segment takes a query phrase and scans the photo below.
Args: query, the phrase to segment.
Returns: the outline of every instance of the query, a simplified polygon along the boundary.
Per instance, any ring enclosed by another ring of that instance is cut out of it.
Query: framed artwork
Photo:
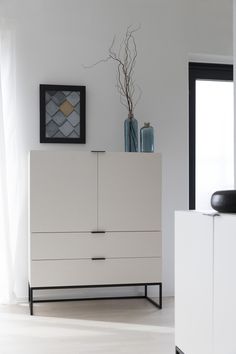
[[[85,131],[86,133],[85,124],[86,120],[85,115],[85,107],[86,93],[85,86],[57,85],[50,85],[40,84],[40,143],[79,143],[84,144],[86,141]]]

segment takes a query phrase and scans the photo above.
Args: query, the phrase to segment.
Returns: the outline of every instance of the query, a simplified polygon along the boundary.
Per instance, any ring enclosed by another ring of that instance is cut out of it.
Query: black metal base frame
[[[43,287],[33,287],[29,286],[28,298],[30,310],[30,315],[33,315],[33,304],[36,303],[57,302],[68,301],[78,301],[99,300],[103,300],[122,299],[126,299],[145,298],[157,308],[162,309],[162,283],[136,283],[134,284],[116,284],[94,285],[71,286],[65,286]],[[127,287],[127,286],[131,287],[136,286],[144,286],[144,295],[136,296],[109,297],[87,298],[78,298],[56,299],[40,299],[34,300],[34,290],[41,290],[64,289],[74,289],[91,288],[114,287]],[[155,302],[153,299],[148,296],[148,286],[159,286],[159,303]]]
[[[176,354],[184,354],[177,346],[176,348]]]

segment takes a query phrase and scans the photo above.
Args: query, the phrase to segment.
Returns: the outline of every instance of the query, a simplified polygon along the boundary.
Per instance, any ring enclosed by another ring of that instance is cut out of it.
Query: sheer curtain
[[[15,300],[14,290],[15,284],[15,270],[16,248],[18,235],[20,195],[18,179],[19,165],[17,147],[17,120],[15,112],[15,64],[14,41],[14,31],[6,21],[0,19],[0,303],[9,303]]]

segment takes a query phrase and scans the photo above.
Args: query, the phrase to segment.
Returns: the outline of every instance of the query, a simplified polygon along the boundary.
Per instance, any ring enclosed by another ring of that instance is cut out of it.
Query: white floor
[[[118,353],[137,354],[174,354],[174,300],[166,297],[163,302],[163,309],[159,310],[144,299],[126,300],[112,300],[56,303],[35,304],[34,312],[35,316],[29,316],[28,305],[22,304],[11,306],[0,306],[0,354],[78,354],[91,353],[114,354]]]

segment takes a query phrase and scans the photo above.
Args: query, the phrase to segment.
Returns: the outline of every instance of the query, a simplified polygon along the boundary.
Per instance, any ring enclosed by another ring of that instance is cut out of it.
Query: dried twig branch
[[[118,91],[120,95],[120,100],[121,104],[125,106],[128,111],[128,116],[132,119],[134,110],[142,95],[142,91],[140,87],[135,84],[134,75],[134,69],[138,52],[137,53],[137,48],[134,35],[141,27],[140,24],[137,28],[132,30],[130,25],[127,29],[124,38],[121,43],[117,52],[114,48],[116,41],[115,35],[110,46],[108,50],[108,56],[104,59],[102,59],[93,64],[89,66],[82,66],[87,69],[91,68],[101,63],[107,62],[111,60],[115,61],[117,64],[117,77],[116,75],[117,82],[116,86]],[[136,88],[138,88],[139,93],[135,101]]]

